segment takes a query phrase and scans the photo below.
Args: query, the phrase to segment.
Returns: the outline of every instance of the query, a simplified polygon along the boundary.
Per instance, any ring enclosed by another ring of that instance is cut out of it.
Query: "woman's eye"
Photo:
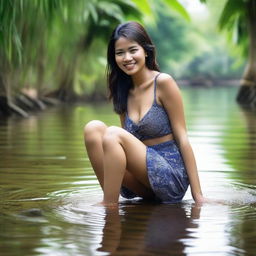
[[[116,52],[117,57],[118,56],[120,56],[124,53],[120,52]]]
[[[138,49],[133,49],[132,48],[131,53],[135,53],[137,50]]]

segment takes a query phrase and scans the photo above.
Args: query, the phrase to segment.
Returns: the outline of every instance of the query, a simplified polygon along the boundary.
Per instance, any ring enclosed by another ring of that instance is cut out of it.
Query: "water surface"
[[[199,207],[194,204],[189,190],[182,203],[173,205],[150,204],[136,200],[130,201],[121,199],[120,209],[106,212],[104,208],[93,204],[102,200],[101,191],[84,149],[82,131],[85,123],[93,119],[101,119],[109,125],[119,125],[118,117],[112,112],[112,106],[107,104],[89,105],[62,106],[37,113],[26,119],[14,118],[0,121],[0,255],[153,255],[256,255],[256,215],[255,211],[256,201],[256,118],[255,113],[241,110],[235,103],[236,88],[210,88],[182,89],[183,93],[189,137],[195,153],[204,194],[208,197],[224,200],[226,204],[207,204]]]

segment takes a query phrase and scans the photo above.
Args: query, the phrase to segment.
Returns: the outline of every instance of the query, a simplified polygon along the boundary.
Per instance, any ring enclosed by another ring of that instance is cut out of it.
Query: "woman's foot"
[[[100,202],[94,205],[95,206],[102,206],[108,208],[118,208],[118,205],[120,204],[116,203],[110,203],[102,201],[103,202]]]

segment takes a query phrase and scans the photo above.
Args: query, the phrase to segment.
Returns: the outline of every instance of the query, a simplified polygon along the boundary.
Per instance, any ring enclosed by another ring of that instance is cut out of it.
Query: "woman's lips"
[[[129,70],[133,69],[136,63],[134,62],[132,63],[130,63],[124,64],[124,67]]]

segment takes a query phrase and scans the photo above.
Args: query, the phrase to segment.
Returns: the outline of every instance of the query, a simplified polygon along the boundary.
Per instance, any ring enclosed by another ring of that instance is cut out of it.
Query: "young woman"
[[[115,112],[119,114],[122,128],[113,126],[107,127],[103,122],[94,120],[89,122],[84,129],[85,144],[90,161],[104,193],[103,205],[118,205],[120,190],[122,195],[127,198],[139,196],[148,200],[158,200],[164,203],[176,203],[181,201],[189,185],[195,202],[200,203],[206,201],[202,195],[195,159],[187,135],[181,96],[177,85],[170,75],[159,72],[159,68],[156,61],[155,47],[144,28],[138,22],[127,22],[116,27],[109,41],[107,57],[108,63],[108,85]]]

